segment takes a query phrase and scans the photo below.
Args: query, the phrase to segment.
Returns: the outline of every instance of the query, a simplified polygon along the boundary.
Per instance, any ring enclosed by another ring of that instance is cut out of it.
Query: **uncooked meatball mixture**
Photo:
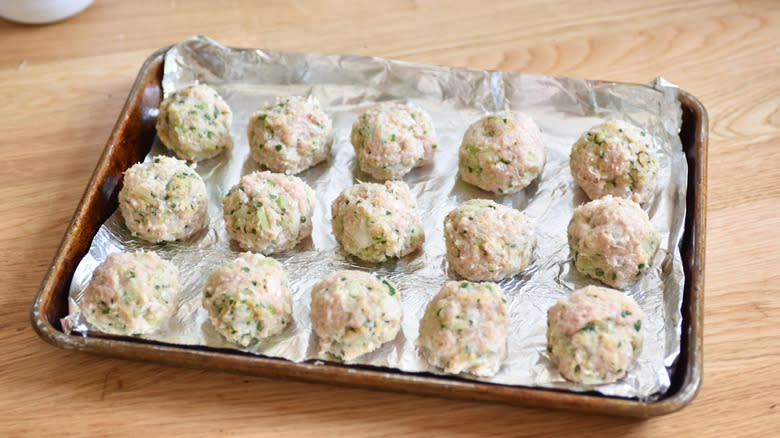
[[[568,242],[577,270],[606,284],[620,289],[624,289],[643,276],[648,270],[659,245],[660,239],[659,234],[652,225],[646,212],[634,201],[608,195],[600,199],[589,202],[576,208],[568,226]]]
[[[361,114],[353,125],[351,133],[351,141],[358,160],[360,169],[378,180],[400,179],[414,168],[423,165],[432,160],[434,150],[436,146],[435,130],[430,116],[416,105],[384,102],[371,107]]]
[[[622,120],[613,120],[596,126],[584,133],[572,146],[570,157],[570,167],[573,178],[591,199],[597,199],[605,195],[627,198],[639,203],[643,203],[651,199],[655,191],[658,168],[658,158],[651,145],[650,135],[643,130]]]
[[[530,263],[536,242],[533,227],[522,212],[485,199],[474,199],[466,202],[450,212],[444,220],[444,233],[447,259],[453,270],[461,276],[472,281],[498,281],[521,272]]]
[[[459,151],[459,174],[463,180],[484,190],[501,194],[515,193],[523,189],[539,176],[545,163],[546,156],[544,139],[539,128],[532,118],[521,112],[504,111],[486,116],[469,126],[464,135]]]
[[[118,196],[120,210],[126,225],[133,235],[149,242],[173,241],[187,238],[203,228],[208,223],[208,198],[204,182],[198,174],[183,161],[170,157],[161,156],[144,163],[136,163],[125,172],[122,188]]]
[[[642,325],[643,315],[636,302],[630,297],[617,290],[596,286],[588,286],[573,292],[548,310],[547,349],[551,359],[563,376],[570,381],[591,385],[609,383],[623,378],[630,367],[639,354],[643,340]]]
[[[268,255],[293,248],[302,240],[312,233],[312,215],[316,200],[313,191],[301,178],[265,171],[244,175],[222,200],[223,212],[227,233],[244,249]]]
[[[332,228],[334,236],[346,252],[368,262],[380,262],[404,256],[421,247],[425,238],[421,220],[417,210],[416,201],[407,184],[401,181],[388,181],[383,184],[369,183],[356,184],[344,190],[332,203]]]
[[[315,286],[312,291],[311,316],[312,326],[318,337],[321,351],[341,360],[350,361],[363,354],[376,350],[383,344],[394,339],[399,332],[402,315],[400,296],[397,289],[391,282],[376,275],[359,271],[345,270],[332,273]]]
[[[280,333],[292,319],[292,294],[288,286],[286,275],[281,265],[274,259],[251,253],[245,253],[232,261],[213,270],[207,280],[203,290],[202,303],[208,312],[212,324],[220,334],[230,341],[245,347],[260,340]]]
[[[427,306],[423,317],[420,322],[419,335],[417,345],[423,357],[432,365],[452,374],[467,373],[478,376],[491,376],[497,373],[507,353],[506,345],[510,324],[507,313],[505,296],[500,286],[489,282],[479,283],[451,281],[446,283]]]
[[[333,140],[332,121],[324,112],[318,100],[312,96],[300,97],[277,98],[275,102],[266,105],[250,116],[247,132],[252,158],[258,163],[275,172],[290,174],[296,174],[325,160],[329,154]]]
[[[186,160],[197,161],[213,157],[224,151],[232,148],[233,142],[230,132],[232,114],[229,107],[216,90],[206,85],[195,85],[177,91],[165,98],[160,105],[156,126],[158,135],[163,144],[173,151],[177,157]]]
[[[166,322],[176,310],[176,298],[181,289],[178,271],[175,266],[159,257],[156,253],[139,251],[132,253],[112,253],[94,271],[80,304],[81,311],[88,322],[101,332],[120,335],[138,335],[153,332]]]

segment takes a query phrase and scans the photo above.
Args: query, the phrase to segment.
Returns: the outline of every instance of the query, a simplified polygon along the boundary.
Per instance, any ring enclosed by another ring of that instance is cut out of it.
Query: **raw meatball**
[[[238,242],[241,247],[247,250],[268,254],[293,248],[303,239],[309,236],[312,231],[311,219],[315,203],[314,192],[304,181],[297,177],[264,171],[249,174],[242,177],[238,184],[231,188],[222,201],[227,233]]]
[[[230,341],[245,347],[261,339],[280,333],[292,318],[292,295],[288,285],[286,275],[281,265],[274,259],[251,253],[245,253],[234,260],[212,271],[204,286],[202,302],[209,314],[210,320],[217,331]]]
[[[314,287],[312,291],[311,314],[312,326],[318,337],[322,353],[328,353],[341,360],[350,361],[365,353],[378,349],[383,343],[393,340],[399,331],[402,315],[400,296],[393,284],[378,276],[364,272],[344,270],[332,273]]]
[[[172,241],[186,238],[202,229],[208,221],[208,197],[204,183],[200,176],[184,162],[171,157],[156,157],[151,161],[134,165],[125,172],[122,189],[118,196],[120,211],[128,228],[134,236],[151,242]]]
[[[660,240],[659,235],[651,223],[646,212],[636,203],[630,200],[608,196],[589,202],[575,209],[573,216],[568,226],[568,242],[577,270],[613,287],[624,289],[644,274],[648,269],[652,259],[658,248]]]
[[[560,301],[548,310],[547,349],[551,359],[565,378],[571,381],[591,385],[613,382],[624,377],[628,369],[639,354],[643,339],[642,328],[642,313],[634,300],[617,290],[595,286],[588,286],[572,293],[565,299]]]
[[[519,211],[488,200],[474,199],[466,202],[449,213],[444,221],[444,234],[447,252],[447,259],[453,270],[466,279],[474,281],[497,281],[514,275],[520,272],[530,263],[536,240],[533,228],[524,214]]]
[[[459,173],[463,180],[484,190],[504,194],[513,193],[523,189],[540,174],[545,162],[545,145],[541,131],[531,117],[519,112],[504,111],[484,117],[471,125],[465,132],[459,152]]]
[[[317,99],[311,96],[307,98],[297,97],[277,98],[275,103],[266,105],[250,116],[247,132],[252,159],[275,172],[290,174],[298,173],[326,159],[330,151],[333,140],[332,122],[322,109]]]
[[[360,169],[378,180],[400,179],[414,168],[431,161],[436,144],[435,131],[430,116],[416,105],[384,102],[367,109],[352,126],[351,141],[358,160]]]
[[[407,184],[400,181],[388,181],[383,184],[363,183],[354,185],[344,190],[332,203],[332,227],[334,235],[345,251],[365,261],[372,262],[382,262],[395,257],[402,257],[421,247],[425,238],[421,220],[417,212],[416,201]]]
[[[654,193],[658,168],[658,160],[656,154],[650,146],[650,137],[642,130],[622,120],[614,120],[595,126],[582,135],[572,146],[570,158],[570,167],[573,178],[591,199],[597,199],[607,194],[629,199],[642,204],[651,199]]]
[[[491,376],[497,373],[506,355],[506,345],[510,324],[506,311],[506,299],[500,286],[494,283],[479,283],[450,281],[443,286],[440,291],[427,306],[424,316],[421,320],[417,344],[423,357],[432,365],[441,368],[446,372],[456,374],[464,372],[478,376]]]
[[[159,257],[156,253],[139,251],[134,253],[112,253],[95,269],[92,278],[85,291],[80,307],[87,321],[101,332],[122,335],[138,335],[153,332],[169,319],[176,309],[175,303],[177,295],[181,290],[178,271],[175,266]]]
[[[232,117],[231,110],[215,89],[205,85],[194,85],[173,93],[165,99],[160,104],[156,127],[159,139],[181,159],[196,161],[213,157],[225,150],[232,148],[233,142],[230,132]]]

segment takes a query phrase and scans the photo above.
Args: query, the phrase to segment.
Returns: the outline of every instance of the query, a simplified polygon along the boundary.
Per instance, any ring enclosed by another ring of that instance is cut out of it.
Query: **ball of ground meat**
[[[159,257],[156,253],[139,251],[134,253],[112,253],[95,270],[80,304],[81,311],[87,321],[101,332],[120,335],[138,335],[153,332],[169,319],[176,309],[176,297],[181,290],[178,271],[175,266]]]
[[[218,332],[231,342],[241,345],[245,347],[257,341],[280,333],[292,319],[292,294],[288,286],[286,275],[281,265],[274,259],[251,253],[244,253],[234,260],[213,270],[206,281],[203,291],[202,301],[204,308],[208,311],[211,322]]]
[[[175,92],[164,99],[160,105],[156,126],[158,135],[163,144],[174,152],[177,157],[186,160],[197,161],[213,157],[224,151],[232,148],[233,142],[230,132],[232,114],[228,105],[214,89],[206,85],[194,85]]]
[[[350,361],[361,355],[378,349],[383,343],[393,340],[399,331],[402,315],[400,296],[397,289],[391,282],[376,275],[358,271],[346,270],[332,273],[315,286],[312,291],[311,311],[310,315],[313,328],[319,339],[321,353],[328,353],[339,360]]]
[[[568,243],[573,256],[576,269],[581,272],[616,288],[624,289],[642,276],[647,271],[659,245],[660,239],[659,234],[652,225],[646,212],[636,203],[630,200],[608,195],[600,199],[589,202],[575,209],[573,216],[568,225]]]
[[[474,199],[466,202],[449,213],[444,220],[444,234],[446,245],[446,257],[453,270],[462,277],[472,281],[497,281],[518,274],[530,263],[536,242],[533,227],[522,212],[485,199]]]
[[[156,157],[148,162],[135,164],[124,173],[123,186],[118,196],[119,209],[132,235],[151,242],[172,241],[187,238],[203,228],[208,223],[208,198],[204,182],[198,174],[183,161],[170,157]]]
[[[422,165],[432,160],[433,152],[436,147],[435,130],[430,116],[423,110],[415,105],[384,102],[367,109],[353,125],[351,133],[351,142],[355,151],[361,170],[378,180],[400,179],[414,168]]]
[[[311,220],[315,203],[314,191],[300,178],[266,171],[250,173],[242,177],[237,185],[233,186],[223,200],[223,212],[227,233],[244,249],[268,255],[277,252],[293,248],[302,240],[312,233],[312,224]]]
[[[459,173],[463,180],[484,190],[504,194],[517,192],[529,185],[542,171],[545,161],[545,145],[541,131],[531,117],[521,112],[506,111],[486,116],[469,126],[464,135],[459,151]]]
[[[423,357],[432,365],[452,374],[467,373],[478,376],[491,376],[497,373],[506,355],[506,345],[510,324],[507,314],[504,292],[498,284],[486,282],[480,283],[450,281],[446,283],[427,306],[419,327],[419,336],[416,343]]]
[[[658,168],[658,159],[655,152],[650,145],[650,136],[645,131],[622,120],[614,120],[595,126],[583,134],[572,146],[570,157],[570,167],[573,178],[590,199],[597,199],[605,195],[627,198],[639,203],[643,203],[651,199],[654,193]]]
[[[322,109],[318,100],[311,96],[307,97],[295,97],[277,98],[275,102],[266,105],[250,116],[247,132],[252,158],[258,163],[275,172],[290,174],[296,174],[325,160],[329,154],[333,140],[332,122]]]
[[[421,220],[418,214],[416,202],[406,183],[399,181],[388,181],[383,184],[367,183],[356,184],[344,190],[332,203],[332,228],[334,236],[346,252],[368,262],[381,262],[394,258],[402,257],[420,248],[425,238]]]
[[[618,290],[595,286],[588,286],[575,291],[548,310],[547,349],[551,359],[563,376],[568,380],[589,385],[594,385],[612,382],[623,378],[631,365],[639,354],[643,340],[642,327],[642,313],[635,301]]]

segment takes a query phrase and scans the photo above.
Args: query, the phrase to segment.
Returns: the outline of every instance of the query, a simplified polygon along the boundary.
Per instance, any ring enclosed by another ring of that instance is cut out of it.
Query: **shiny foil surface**
[[[369,270],[392,280],[400,289],[404,312],[401,331],[395,340],[351,363],[394,368],[401,372],[442,374],[423,360],[414,345],[425,306],[447,280],[457,279],[447,268],[442,222],[447,213],[469,198],[487,198],[524,212],[534,226],[538,241],[532,264],[519,275],[500,282],[506,293],[511,324],[507,358],[494,378],[459,377],[498,384],[558,388],[651,400],[670,386],[669,370],[679,353],[684,274],[678,246],[684,226],[687,167],[680,140],[681,112],[676,86],[660,78],[647,86],[609,83],[560,77],[431,66],[359,56],[230,49],[204,37],[194,37],[172,47],[165,58],[163,85],[165,95],[196,82],[215,87],[233,110],[233,150],[193,166],[205,181],[210,199],[210,226],[187,241],[156,245],[132,238],[117,210],[101,227],[75,273],[70,290],[70,315],[62,320],[66,330],[89,336],[94,333],[79,313],[78,304],[95,268],[113,251],[152,250],[179,267],[183,289],[175,316],[158,331],[140,338],[168,343],[233,349],[298,362],[312,359],[332,360],[319,355],[318,341],[309,321],[310,292],[313,286],[330,272],[341,269]],[[656,196],[643,206],[663,239],[647,275],[624,292],[637,300],[645,316],[642,323],[645,337],[640,356],[623,381],[589,388],[565,381],[550,362],[546,350],[546,310],[576,288],[599,283],[575,271],[567,243],[567,226],[574,208],[589,200],[570,175],[568,160],[572,143],[590,127],[613,117],[626,118],[650,133],[660,162]],[[293,294],[293,323],[281,334],[245,349],[226,341],[214,330],[201,303],[202,287],[211,270],[243,252],[226,234],[220,201],[241,176],[261,168],[250,158],[246,129],[250,113],[278,96],[314,95],[333,120],[335,140],[328,160],[299,174],[317,193],[312,235],[292,250],[274,256],[285,268]],[[416,196],[426,237],[423,249],[399,260],[376,265],[365,264],[343,253],[331,232],[330,204],[345,187],[371,178],[359,171],[349,138],[351,127],[360,112],[377,101],[413,102],[432,115],[439,145],[432,164],[415,169],[403,178]],[[457,175],[458,150],[465,128],[485,114],[505,109],[524,111],[538,123],[546,140],[547,162],[540,177],[516,195],[498,196],[462,182]],[[148,158],[172,154],[156,139]]]

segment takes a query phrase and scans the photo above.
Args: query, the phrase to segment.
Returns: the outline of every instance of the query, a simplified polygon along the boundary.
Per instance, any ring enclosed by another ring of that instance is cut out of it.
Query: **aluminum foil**
[[[507,295],[511,321],[508,356],[498,374],[488,379],[458,376],[497,384],[560,388],[648,400],[660,395],[670,384],[669,370],[679,353],[682,296],[684,277],[678,245],[683,231],[687,167],[678,135],[682,119],[677,87],[660,78],[648,86],[607,83],[559,77],[430,66],[359,56],[230,49],[204,37],[194,37],[171,48],[165,58],[163,88],[165,95],[196,82],[214,86],[232,108],[235,148],[227,154],[198,163],[196,170],[203,177],[210,195],[210,226],[188,241],[156,245],[132,239],[117,211],[102,225],[76,271],[70,288],[71,314],[63,320],[65,327],[86,336],[94,333],[79,314],[78,304],[95,268],[113,251],[153,250],[179,267],[184,288],[176,315],[159,331],[141,338],[175,344],[226,348],[295,361],[321,358],[309,318],[310,292],[314,284],[335,269],[371,270],[394,281],[401,291],[404,315],[401,331],[395,340],[352,363],[394,368],[409,373],[427,372],[441,374],[422,360],[414,346],[424,308],[445,281],[451,279],[445,257],[443,219],[449,211],[470,198],[488,198],[523,211],[535,226],[538,241],[533,264],[521,274],[500,283]],[[627,118],[651,133],[660,161],[658,193],[645,207],[663,238],[648,274],[626,292],[636,299],[644,313],[645,342],[639,358],[625,379],[613,384],[585,388],[565,381],[551,364],[546,352],[546,310],[573,290],[595,282],[574,270],[567,244],[567,226],[574,208],[588,200],[569,175],[568,158],[572,143],[590,127],[614,116]],[[211,269],[236,257],[240,250],[226,235],[220,200],[242,175],[260,169],[249,156],[246,127],[250,113],[276,96],[315,95],[334,122],[335,141],[328,161],[299,174],[316,192],[318,202],[313,219],[313,235],[291,251],[274,256],[285,267],[294,296],[294,323],[280,335],[245,349],[227,342],[213,329],[201,304],[202,287]],[[404,178],[416,196],[427,239],[422,250],[400,260],[374,266],[361,263],[342,252],[331,232],[330,204],[345,187],[370,178],[358,170],[349,138],[352,123],[363,109],[377,101],[414,102],[432,115],[439,147],[432,164],[414,170]],[[498,197],[462,182],[457,175],[457,151],[467,125],[487,113],[504,109],[520,110],[532,116],[543,130],[547,147],[547,162],[541,177],[518,194]],[[170,155],[157,138],[146,161],[157,155]]]

